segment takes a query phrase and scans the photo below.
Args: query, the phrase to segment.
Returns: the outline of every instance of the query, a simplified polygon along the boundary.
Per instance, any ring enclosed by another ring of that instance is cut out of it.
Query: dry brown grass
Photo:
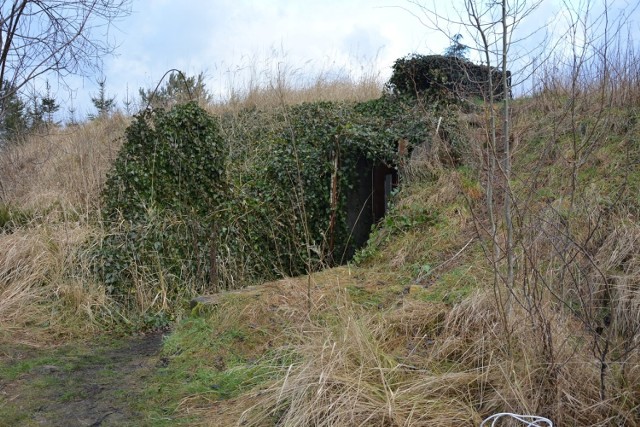
[[[628,336],[635,337],[636,342],[629,344],[636,345],[640,344],[640,336],[638,336],[638,328],[640,328],[640,225],[633,223],[622,223],[617,225],[604,241],[596,257],[598,264],[613,284],[615,301],[613,305],[614,309],[612,321],[618,333]]]
[[[400,308],[388,313],[374,313],[350,302],[346,287],[359,283],[363,274],[371,278],[365,271],[343,267],[312,275],[312,312],[307,309],[305,278],[283,280],[249,290],[235,292],[250,301],[243,313],[260,313],[260,307],[273,307],[268,320],[264,315],[252,319],[250,323],[260,330],[282,319],[288,327],[280,330],[277,341],[281,350],[297,355],[291,365],[273,367],[281,372],[282,379],[258,391],[226,403],[217,403],[205,412],[212,415],[212,426],[219,422],[218,414],[224,414],[225,420],[243,425],[316,425],[320,426],[373,425],[474,425],[469,422],[479,418],[467,403],[469,393],[481,376],[476,369],[468,372],[446,371],[443,367],[409,365],[416,353],[421,354],[424,350],[419,348],[438,334],[446,311],[444,305],[419,303],[408,299]],[[397,363],[401,353],[408,363]],[[222,301],[232,295],[220,297]]]
[[[1,200],[6,204],[20,209],[36,211],[43,215],[53,214],[57,220],[66,221],[68,216],[73,216],[86,223],[89,214],[95,213],[99,206],[99,194],[105,180],[106,174],[118,152],[128,120],[119,115],[107,120],[100,120],[77,126],[61,129],[53,129],[46,133],[30,135],[24,142],[12,145],[3,150],[0,160],[0,168],[3,172]]]
[[[254,88],[243,97],[230,105],[234,107],[263,109],[284,105],[293,105],[307,102],[330,101],[340,102],[349,101],[361,102],[377,98],[382,94],[382,85],[376,77],[366,77],[358,81],[345,78],[337,80],[329,80],[321,76],[314,82],[307,85],[302,85],[296,88],[272,86],[261,88]]]
[[[308,102],[331,101],[339,102],[352,101],[358,102],[370,100],[380,97],[383,87],[383,82],[374,64],[360,64],[361,72],[356,74],[348,70],[323,70],[317,71],[307,67],[294,67],[288,64],[286,58],[279,58],[274,56],[259,63],[255,62],[243,68],[249,69],[250,77],[243,83],[234,82],[227,88],[228,99],[211,107],[212,111],[216,113],[232,112],[247,109],[267,110],[284,105],[294,105]]]
[[[116,116],[109,120],[93,122],[65,129],[55,129],[46,134],[33,135],[21,143],[6,148],[0,157],[2,202],[16,218],[16,224],[0,235],[0,296],[0,321],[4,340],[22,339],[35,345],[65,336],[93,332],[110,316],[109,309],[111,302],[102,286],[91,281],[79,251],[89,239],[102,233],[93,221],[99,208],[99,193],[105,179],[106,173],[117,153],[126,121],[123,117]]]
[[[611,399],[599,401],[599,367],[590,351],[589,335],[576,319],[557,310],[555,304],[545,304],[543,311],[553,337],[553,358],[549,359],[543,348],[544,336],[523,307],[515,306],[509,315],[506,330],[492,289],[479,290],[456,306],[422,301],[409,295],[397,297],[397,305],[381,311],[366,309],[351,300],[344,288],[358,282],[354,277],[372,277],[369,270],[353,270],[353,277],[345,267],[313,275],[314,302],[311,313],[306,311],[305,278],[283,280],[220,298],[218,317],[222,323],[238,317],[224,312],[224,299],[245,299],[245,308],[236,305],[235,310],[257,330],[270,330],[271,357],[280,351],[295,355],[286,365],[273,365],[274,372],[279,372],[279,379],[229,401],[196,403],[193,398],[183,402],[182,411],[208,418],[202,425],[217,425],[223,418],[228,425],[268,426],[281,425],[345,426],[472,426],[494,413],[505,411],[550,416],[557,425],[637,425],[638,395],[634,385],[638,376],[636,355],[628,366],[624,382],[613,377],[608,384]]]
[[[12,342],[19,341],[33,345],[42,345],[65,337],[95,332],[103,324],[110,302],[102,286],[87,281],[83,274],[77,258],[77,250],[93,231],[87,226],[75,226],[65,225],[57,227],[43,225],[0,235],[0,246],[4,249],[0,255],[0,328],[2,332],[0,340]]]

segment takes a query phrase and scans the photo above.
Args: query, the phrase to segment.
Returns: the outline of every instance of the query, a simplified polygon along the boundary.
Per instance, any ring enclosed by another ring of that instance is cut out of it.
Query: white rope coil
[[[500,418],[509,417],[518,421],[522,422],[525,426],[530,427],[553,427],[552,421],[544,417],[532,415],[522,415],[510,413],[499,413],[491,416],[484,420],[480,425],[480,427],[485,427],[485,425],[491,427],[495,427]],[[490,425],[485,423],[489,423],[487,422],[492,421]]]

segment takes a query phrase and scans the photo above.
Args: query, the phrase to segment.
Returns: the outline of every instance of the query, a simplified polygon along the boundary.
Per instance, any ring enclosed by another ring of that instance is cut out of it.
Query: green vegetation
[[[126,141],[107,180],[102,196],[104,204],[102,212],[104,224],[110,229],[93,259],[94,268],[111,293],[123,298],[132,293],[141,275],[152,293],[161,292],[170,297],[183,294],[191,282],[197,281],[201,284],[198,290],[204,289],[203,285],[212,281],[210,262],[215,229],[225,202],[224,168],[225,150],[217,125],[207,113],[194,103],[177,106],[167,113],[161,110],[139,114],[126,131]]]
[[[284,275],[295,275],[340,263],[353,246],[348,225],[346,205],[360,172],[356,166],[360,161],[390,163],[396,160],[395,141],[405,135],[411,135],[410,127],[417,127],[420,117],[407,121],[407,104],[397,104],[390,100],[381,99],[367,103],[312,103],[276,109],[272,116],[258,118],[269,120],[269,129],[257,128],[242,153],[234,153],[230,166],[234,172],[230,176],[232,192],[232,209],[234,216],[228,219],[227,235],[224,245],[231,248],[233,261],[246,267],[247,273],[242,274],[254,283]],[[251,120],[253,112],[241,113],[241,120]],[[239,147],[245,134],[236,139],[229,143]],[[332,188],[332,177],[336,177],[336,187]],[[261,122],[254,122],[251,126],[261,126]],[[337,198],[332,202],[332,193]]]
[[[8,205],[0,204],[0,230],[9,230],[15,227],[25,226],[30,223],[33,219],[31,214],[27,211],[21,210],[12,206]]]
[[[423,94],[418,100],[390,94],[372,99],[259,104],[254,99],[214,108],[176,102],[169,111],[153,109],[130,120],[117,116],[77,126],[77,141],[55,130],[47,137],[59,144],[50,161],[42,158],[44,144],[35,137],[5,157],[0,213],[0,311],[0,376],[20,398],[0,400],[1,419],[28,425],[43,398],[59,409],[102,396],[128,418],[111,420],[122,425],[477,425],[490,414],[503,411],[542,414],[560,425],[636,425],[640,399],[638,287],[640,247],[639,88],[635,80],[601,80],[572,91],[550,76],[532,96],[512,101],[513,162],[508,174],[500,169],[507,154],[492,145],[504,129],[489,120],[501,108],[475,99],[453,103]],[[373,226],[368,243],[346,264],[338,265],[350,245],[346,207],[359,163],[397,163],[402,184],[392,195],[387,215]],[[81,343],[96,332],[107,337],[98,351]],[[166,334],[114,339],[112,333],[142,331]],[[192,295],[217,291],[188,308]],[[398,145],[407,143],[408,153],[398,158]],[[50,351],[41,347],[60,343],[69,344]],[[514,202],[506,216],[505,200]]]
[[[92,261],[99,278],[118,299],[140,293],[137,289],[143,276],[147,293],[159,293],[168,298],[222,288],[231,288],[285,276],[302,274],[344,261],[344,254],[353,252],[354,246],[347,218],[347,202],[363,173],[357,165],[398,162],[395,141],[405,137],[410,144],[418,144],[426,137],[424,119],[415,113],[415,104],[384,97],[367,103],[312,103],[278,108],[270,116],[242,110],[233,120],[223,117],[219,122],[194,103],[178,105],[168,112],[156,110],[136,116],[126,132],[126,140],[104,189],[102,214],[107,233]],[[222,138],[228,127],[240,120],[249,128],[235,137]],[[418,214],[414,222],[427,221],[424,213]],[[263,120],[270,120],[270,127],[265,129]]]
[[[396,60],[393,66],[393,73],[385,89],[392,94],[414,97],[425,97],[431,101],[444,102],[448,104],[454,103],[463,98],[473,99],[478,98],[488,99],[487,75],[491,71],[494,81],[494,92],[497,100],[502,98],[502,90],[501,86],[502,76],[498,69],[477,65],[464,58],[464,46],[455,42],[450,54],[440,55],[428,55],[412,54]],[[512,79],[508,73],[508,80]]]

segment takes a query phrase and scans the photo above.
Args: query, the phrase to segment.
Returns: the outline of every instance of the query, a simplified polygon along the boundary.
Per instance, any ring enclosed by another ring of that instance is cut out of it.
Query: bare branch
[[[0,117],[4,110],[3,105],[6,99],[14,95],[32,81],[43,75],[53,74],[62,79],[70,75],[84,75],[101,68],[101,58],[113,52],[115,46],[109,38],[109,31],[113,22],[129,14],[130,10],[130,0],[15,0],[0,2],[0,94]]]

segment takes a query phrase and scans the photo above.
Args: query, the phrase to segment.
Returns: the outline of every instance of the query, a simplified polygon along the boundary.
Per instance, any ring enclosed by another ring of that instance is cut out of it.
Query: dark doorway
[[[354,178],[355,182],[347,197],[347,224],[351,234],[349,248],[345,255],[347,260],[353,257],[355,250],[365,245],[368,239],[373,225],[383,218],[387,210],[392,191],[398,184],[398,170],[380,162],[375,163],[362,157],[356,164],[357,171]]]

